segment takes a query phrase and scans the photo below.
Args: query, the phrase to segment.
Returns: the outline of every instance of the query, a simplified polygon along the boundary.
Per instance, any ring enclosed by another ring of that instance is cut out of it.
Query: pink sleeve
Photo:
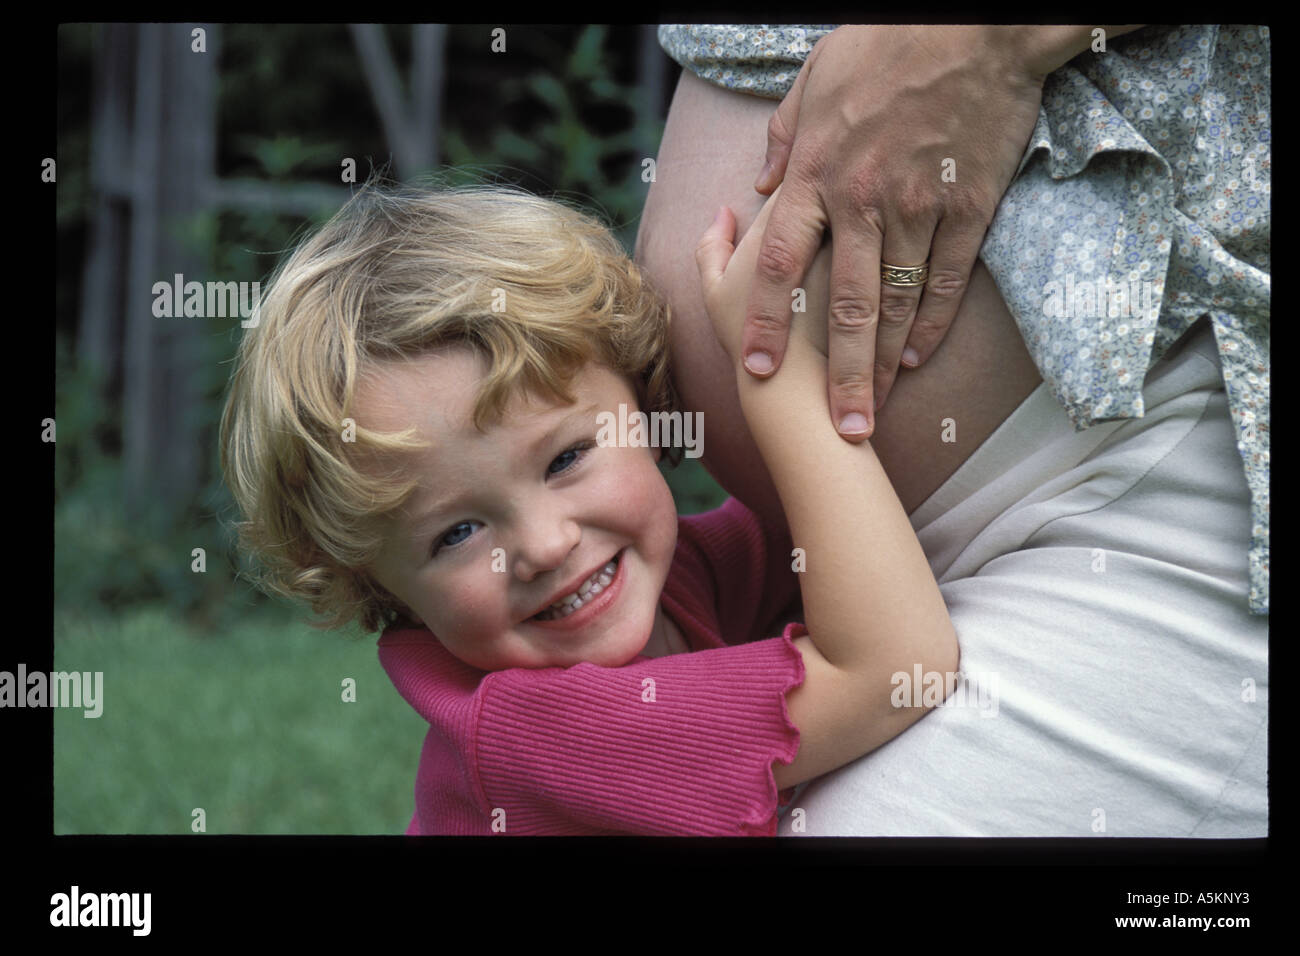
[[[673,609],[691,613],[690,600],[681,590],[699,591],[698,600],[712,609],[707,625],[715,629],[722,643],[735,646],[779,632],[779,627],[763,632],[775,616],[799,596],[799,575],[793,571],[790,541],[765,527],[756,514],[732,497],[716,510],[682,518],[679,524],[679,540],[672,581],[677,586],[664,596],[684,603]],[[692,608],[697,615],[706,614],[699,603]]]
[[[782,636],[738,646],[636,661],[616,669],[583,664],[562,670],[506,670],[486,676],[480,689],[470,765],[477,791],[489,811],[504,810],[507,833],[552,832],[557,821],[618,833],[672,835],[775,835],[778,793],[772,773],[774,759],[789,765],[798,752],[799,734],[788,715],[784,694],[804,680],[802,657],[792,641],[804,628],[792,623]]]

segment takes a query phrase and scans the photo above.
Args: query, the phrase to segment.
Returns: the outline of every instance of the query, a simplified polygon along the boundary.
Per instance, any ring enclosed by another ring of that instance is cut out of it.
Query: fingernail
[[[853,412],[845,416],[840,423],[838,429],[841,434],[848,435],[856,435],[864,433],[868,430],[869,424],[865,416],[857,412]]]
[[[913,347],[908,346],[904,348],[902,355],[902,361],[905,365],[914,366],[919,365],[919,355]]]
[[[712,221],[711,225],[715,225],[719,222],[722,217],[722,207],[719,207],[715,213],[715,215]]]
[[[772,164],[769,162],[765,162],[764,166],[755,182],[755,189],[759,190],[763,188],[769,177],[772,169]]]
[[[771,357],[768,353],[760,351],[755,351],[746,355],[744,362],[745,366],[751,373],[759,375],[767,375],[772,371],[773,365],[773,361]]]

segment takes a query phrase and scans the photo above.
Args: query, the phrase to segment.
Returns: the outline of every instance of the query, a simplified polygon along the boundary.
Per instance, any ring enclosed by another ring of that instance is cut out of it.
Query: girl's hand
[[[739,269],[728,275],[727,267],[735,251],[733,243],[736,229],[736,220],[728,207],[719,208],[712,223],[702,236],[696,248],[696,260],[701,279],[705,304],[717,337],[731,359],[737,358],[743,324],[745,299],[748,290],[747,283],[738,282]]]
[[[760,211],[738,246],[734,245],[737,222],[729,207],[720,207],[714,221],[701,237],[696,249],[696,258],[706,307],[718,339],[730,358],[738,360],[744,328],[745,309],[756,275],[757,263],[762,237],[775,202],[781,191],[779,186]],[[805,297],[799,304],[806,313],[822,303],[820,299],[810,306]],[[813,337],[814,346],[820,337],[823,352],[825,337],[824,330],[817,330],[822,334]],[[806,331],[808,323],[794,323],[796,330]]]

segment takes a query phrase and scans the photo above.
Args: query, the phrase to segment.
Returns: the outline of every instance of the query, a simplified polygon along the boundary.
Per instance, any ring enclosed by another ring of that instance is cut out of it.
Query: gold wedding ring
[[[881,280],[883,284],[898,287],[912,287],[924,285],[928,279],[929,273],[929,260],[921,265],[914,267],[904,267],[881,263]]]

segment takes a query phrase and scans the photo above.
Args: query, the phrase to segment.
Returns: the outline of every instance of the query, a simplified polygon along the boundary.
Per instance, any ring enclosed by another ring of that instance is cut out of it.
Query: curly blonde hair
[[[335,628],[357,621],[366,631],[377,631],[413,615],[366,571],[383,544],[383,522],[417,487],[396,464],[402,452],[421,447],[411,428],[397,434],[367,430],[350,421],[358,381],[375,366],[451,344],[465,344],[485,358],[488,369],[475,402],[474,423],[479,429],[496,421],[519,390],[571,404],[571,377],[590,361],[624,375],[635,385],[644,411],[674,411],[677,405],[667,370],[669,310],[608,229],[586,212],[514,187],[487,184],[435,189],[370,181],[320,229],[305,239],[276,270],[258,307],[258,323],[244,333],[221,422],[222,473],[244,518],[237,525],[240,546],[258,560],[257,584],[266,591],[306,601],[323,620],[316,627]]]

